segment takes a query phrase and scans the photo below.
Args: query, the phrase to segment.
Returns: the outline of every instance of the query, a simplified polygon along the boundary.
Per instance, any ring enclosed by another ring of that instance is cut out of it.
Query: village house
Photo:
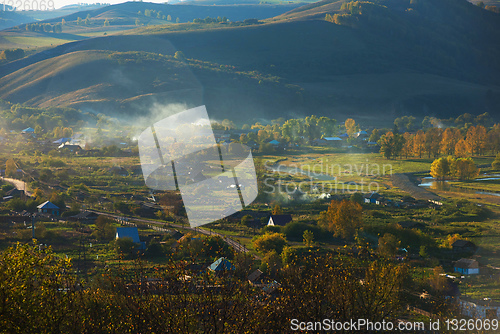
[[[338,147],[342,146],[342,138],[338,137],[324,137],[323,139],[326,141],[328,146],[334,147]]]
[[[459,253],[462,252],[474,252],[476,249],[476,245],[473,243],[469,241],[465,240],[456,240],[452,245],[453,252]]]
[[[47,201],[37,206],[38,212],[40,213],[51,214],[49,215],[59,216],[60,214],[61,209],[56,205],[50,202],[51,201]]]
[[[267,226],[284,226],[288,223],[292,221],[292,216],[289,214],[283,214],[281,215],[271,215],[269,218]]]
[[[235,270],[234,266],[230,261],[223,257],[222,257],[213,262],[209,267],[208,265],[207,269],[218,274],[231,270]]]
[[[129,238],[135,243],[139,245],[138,249],[142,250],[146,249],[146,247],[145,242],[141,242],[139,236],[137,227],[119,227],[117,228],[116,229],[116,239],[125,238]]]
[[[465,275],[479,274],[479,264],[477,260],[463,258],[458,261],[455,262],[454,267],[454,271],[462,274]]]
[[[94,223],[97,219],[99,216],[99,215],[93,212],[89,211],[83,211],[75,215],[68,218],[73,221],[78,221],[84,223]]]

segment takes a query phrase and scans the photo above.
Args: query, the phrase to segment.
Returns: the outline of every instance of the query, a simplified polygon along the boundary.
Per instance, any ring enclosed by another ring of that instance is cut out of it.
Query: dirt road
[[[16,179],[2,177],[2,180],[9,183],[13,184],[17,189],[21,190],[25,190],[25,193],[29,196],[33,195],[32,194],[28,189],[27,185],[24,181]]]
[[[421,200],[432,200],[439,201],[441,198],[435,194],[423,188],[416,185],[409,179],[407,175],[398,173],[391,176],[391,180],[394,187],[397,187],[402,190],[409,193],[413,198]]]

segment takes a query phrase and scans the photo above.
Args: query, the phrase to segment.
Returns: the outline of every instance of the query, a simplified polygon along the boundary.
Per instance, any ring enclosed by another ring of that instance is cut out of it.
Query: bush
[[[69,217],[74,216],[80,213],[80,210],[70,210],[63,212],[61,215],[61,217]]]
[[[303,240],[303,235],[304,231],[308,230],[314,233],[314,240],[319,241],[328,241],[332,239],[332,233],[326,231],[319,227],[315,225],[299,222],[291,222],[285,226],[282,230],[288,240],[302,242]]]
[[[267,253],[272,251],[276,251],[279,255],[287,244],[284,234],[278,233],[268,233],[261,236],[255,237],[253,238],[252,242],[256,250],[262,253]]]
[[[124,238],[120,238],[115,240],[114,243],[116,253],[120,256],[129,257],[134,254],[136,249],[138,245],[136,243],[135,244],[131,238],[126,237]]]
[[[162,245],[156,242],[151,242],[146,251],[146,256],[150,257],[151,258],[159,257],[163,255],[164,255],[164,251]]]
[[[225,257],[229,259],[233,258],[234,254],[229,245],[219,236],[208,236],[203,242],[204,255],[209,258],[214,258]]]
[[[281,233],[281,226],[277,226],[267,225],[261,229],[261,233],[263,234],[268,233]]]

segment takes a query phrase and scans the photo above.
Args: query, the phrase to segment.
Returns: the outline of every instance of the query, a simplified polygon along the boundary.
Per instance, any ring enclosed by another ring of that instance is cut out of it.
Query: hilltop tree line
[[[196,17],[193,21],[193,23],[207,23],[205,24],[214,23],[223,23],[228,22],[228,20],[225,16],[221,18],[219,15],[217,18],[210,18],[208,15],[205,19],[197,18]]]
[[[58,23],[53,25],[49,23],[29,23],[31,24],[26,24],[26,31],[39,32],[47,32],[58,33],[62,33],[62,23]]]
[[[141,11],[137,11],[137,15],[143,15],[147,17],[157,18],[158,19],[170,21],[172,20],[171,15],[167,15],[169,16],[164,15],[162,11],[157,11],[153,9],[145,9],[143,14]]]
[[[246,135],[241,135],[239,140],[244,143],[252,140],[262,143],[269,140],[285,141],[297,143],[300,143],[324,137],[333,136],[338,130],[336,120],[326,117],[318,117],[314,115],[305,118],[291,119],[286,121],[282,118],[272,121],[271,124],[264,125],[258,122],[251,126],[247,125],[242,126],[244,130],[249,129],[258,130],[257,133],[251,132]],[[229,129],[235,126],[229,120],[226,120],[221,124],[215,127]]]

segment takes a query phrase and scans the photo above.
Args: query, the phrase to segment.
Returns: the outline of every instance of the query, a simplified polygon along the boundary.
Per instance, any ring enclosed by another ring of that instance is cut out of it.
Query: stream
[[[431,177],[424,177],[421,182],[418,186],[433,190],[444,191],[449,191],[461,193],[491,195],[500,197],[500,193],[483,191],[458,187],[451,184],[446,180],[444,181],[438,181]],[[500,180],[500,174],[484,174],[479,178],[473,180],[474,182],[479,181],[479,182],[484,181]]]

